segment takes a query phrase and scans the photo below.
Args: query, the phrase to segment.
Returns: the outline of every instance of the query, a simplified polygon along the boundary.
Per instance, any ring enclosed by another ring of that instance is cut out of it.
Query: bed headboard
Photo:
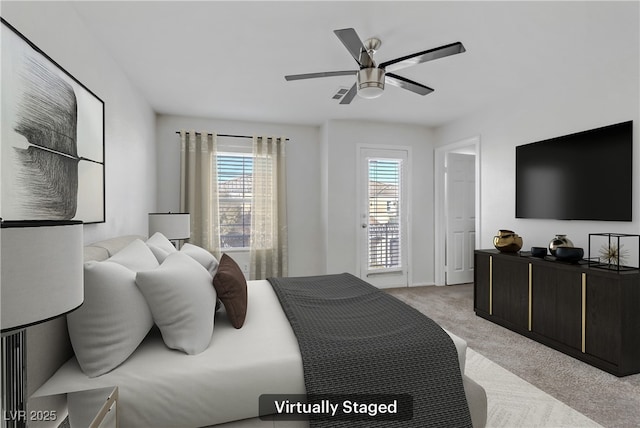
[[[67,329],[66,317],[60,317],[51,321],[27,328],[27,347],[26,351],[27,357],[27,397],[31,396],[45,381],[51,377],[60,366],[73,356],[73,351]],[[137,238],[145,241],[146,237],[139,235],[127,235],[96,242],[84,247],[84,261],[95,260],[105,260]],[[52,402],[50,409],[56,408],[56,404]]]

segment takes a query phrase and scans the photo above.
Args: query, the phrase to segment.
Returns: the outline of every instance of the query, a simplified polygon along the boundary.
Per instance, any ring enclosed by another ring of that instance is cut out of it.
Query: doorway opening
[[[479,246],[480,207],[480,140],[478,136],[437,148],[435,154],[435,201],[436,205],[435,220],[435,285],[449,285],[473,282],[473,250]]]
[[[409,155],[408,150],[365,147],[361,147],[358,178],[359,186],[359,227],[361,232],[359,240],[360,268],[360,277],[379,288],[404,287],[408,285],[408,195],[409,182],[408,181]]]

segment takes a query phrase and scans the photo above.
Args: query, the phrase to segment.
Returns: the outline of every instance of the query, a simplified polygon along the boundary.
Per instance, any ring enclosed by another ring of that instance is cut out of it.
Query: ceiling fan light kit
[[[313,78],[356,75],[356,81],[348,92],[342,98],[339,104],[349,104],[357,94],[363,98],[372,99],[381,96],[385,88],[385,83],[410,91],[419,95],[426,95],[434,91],[433,89],[421,84],[390,72],[440,58],[461,53],[466,51],[462,43],[457,42],[436,48],[401,57],[376,65],[373,58],[376,51],[381,45],[381,41],[376,38],[370,38],[363,43],[353,28],[348,28],[333,31],[347,49],[359,66],[359,70],[312,73],[284,76],[287,81],[301,80]]]
[[[379,97],[383,94],[385,83],[385,70],[378,68],[365,68],[358,71],[357,76],[358,89],[357,93],[361,98],[371,99]]]

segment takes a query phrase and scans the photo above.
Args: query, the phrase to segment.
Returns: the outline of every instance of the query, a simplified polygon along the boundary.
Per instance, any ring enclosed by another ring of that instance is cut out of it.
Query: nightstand
[[[29,401],[29,412],[27,423],[27,427],[49,427],[53,426],[60,428],[80,427],[97,428],[118,428],[118,401],[119,391],[117,386],[112,386],[101,388],[69,392],[66,395],[68,415],[64,420],[59,419],[65,415],[55,410],[49,410],[52,397],[64,397],[64,393],[53,396],[42,396],[32,397]]]
[[[67,398],[69,409],[69,417],[72,427],[105,428],[118,428],[118,416],[117,412],[118,396],[118,386],[68,393]]]

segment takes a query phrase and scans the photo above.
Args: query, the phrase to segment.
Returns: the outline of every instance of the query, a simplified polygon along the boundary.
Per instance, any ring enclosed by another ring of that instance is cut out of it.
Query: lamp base
[[[26,384],[25,380],[26,364],[26,330],[22,329],[16,332],[3,335],[1,347],[2,355],[2,427],[7,428],[25,428],[27,420],[26,405],[25,399],[26,393]]]

